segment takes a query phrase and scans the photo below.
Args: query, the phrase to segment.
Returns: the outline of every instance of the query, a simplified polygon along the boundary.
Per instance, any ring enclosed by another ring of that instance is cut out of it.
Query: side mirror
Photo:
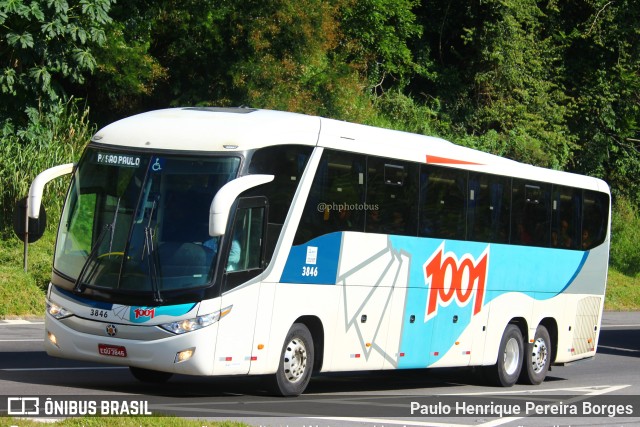
[[[47,183],[56,178],[73,172],[74,164],[69,163],[50,168],[38,174],[31,184],[28,197],[18,202],[17,208],[14,212],[13,225],[18,236],[24,243],[24,271],[27,272],[28,244],[36,241],[42,236],[46,227],[46,213],[41,204],[44,187]],[[21,207],[23,203],[25,207]]]
[[[275,175],[266,175],[258,174],[256,175],[248,175],[237,178],[227,183],[218,191],[213,200],[210,208],[209,225],[209,235],[213,237],[224,235],[226,229],[230,211],[232,205],[239,195],[249,189],[273,181]]]
[[[24,197],[16,202],[16,205],[13,214],[13,228],[16,235],[22,242],[32,243],[40,239],[44,233],[46,228],[46,213],[43,205],[40,206],[38,218],[29,217],[28,230],[26,226],[27,202],[28,198]]]

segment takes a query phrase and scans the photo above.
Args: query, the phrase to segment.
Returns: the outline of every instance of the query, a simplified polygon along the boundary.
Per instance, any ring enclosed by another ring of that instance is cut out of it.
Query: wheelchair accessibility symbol
[[[151,167],[152,171],[157,172],[161,171],[162,170],[162,166],[160,162],[160,158],[156,157],[154,162]]]

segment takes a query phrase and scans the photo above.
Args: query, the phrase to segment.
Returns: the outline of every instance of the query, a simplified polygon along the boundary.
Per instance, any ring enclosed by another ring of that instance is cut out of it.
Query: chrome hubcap
[[[519,354],[519,348],[517,340],[514,338],[510,338],[505,347],[503,358],[503,363],[504,369],[507,375],[513,375],[516,371],[518,366]]]
[[[298,338],[294,338],[288,343],[284,353],[283,367],[285,376],[289,382],[294,383],[301,379],[306,369],[307,361],[307,352],[303,341]]]
[[[548,356],[548,349],[546,343],[542,338],[538,338],[534,343],[532,352],[531,361],[534,373],[539,373],[543,370],[546,365],[547,360]]]

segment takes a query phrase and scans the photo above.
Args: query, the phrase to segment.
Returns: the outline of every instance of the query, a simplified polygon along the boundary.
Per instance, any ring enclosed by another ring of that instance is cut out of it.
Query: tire
[[[552,351],[550,336],[545,326],[539,325],[536,330],[533,343],[527,345],[527,351],[524,359],[522,371],[520,375],[520,382],[526,384],[537,385],[543,382],[546,377],[550,366]]]
[[[505,329],[499,346],[498,359],[495,365],[486,368],[487,379],[494,385],[504,387],[510,387],[514,385],[519,378],[521,372],[524,353],[522,332],[515,324],[509,324]]]
[[[173,373],[158,371],[135,367],[130,366],[129,368],[132,375],[138,380],[145,383],[151,383],[158,384],[167,382],[173,375]]]
[[[291,328],[286,338],[281,352],[279,364],[277,371],[271,378],[270,384],[270,388],[273,393],[279,396],[291,397],[301,395],[306,388],[310,380],[314,363],[314,348],[311,334],[306,326],[300,323],[295,323]]]

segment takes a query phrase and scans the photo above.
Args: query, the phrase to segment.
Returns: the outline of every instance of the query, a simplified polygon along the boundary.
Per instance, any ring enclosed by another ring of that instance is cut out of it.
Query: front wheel
[[[291,328],[285,340],[281,353],[278,369],[272,379],[271,389],[275,394],[283,396],[298,396],[305,390],[310,380],[314,362],[314,348],[311,334],[306,326],[300,323],[296,323]]]
[[[505,329],[499,346],[498,359],[495,365],[487,367],[486,371],[489,381],[498,386],[505,387],[510,387],[514,385],[518,379],[522,368],[523,354],[523,338],[520,330],[515,324],[509,324]]]
[[[152,370],[130,366],[129,368],[132,375],[138,380],[142,382],[149,383],[153,383],[158,384],[167,382],[173,375],[172,373]]]
[[[535,332],[534,342],[527,345],[528,351],[524,359],[523,368],[520,377],[520,381],[526,384],[537,385],[543,382],[548,372],[551,361],[551,342],[549,334],[545,326],[539,325]]]

